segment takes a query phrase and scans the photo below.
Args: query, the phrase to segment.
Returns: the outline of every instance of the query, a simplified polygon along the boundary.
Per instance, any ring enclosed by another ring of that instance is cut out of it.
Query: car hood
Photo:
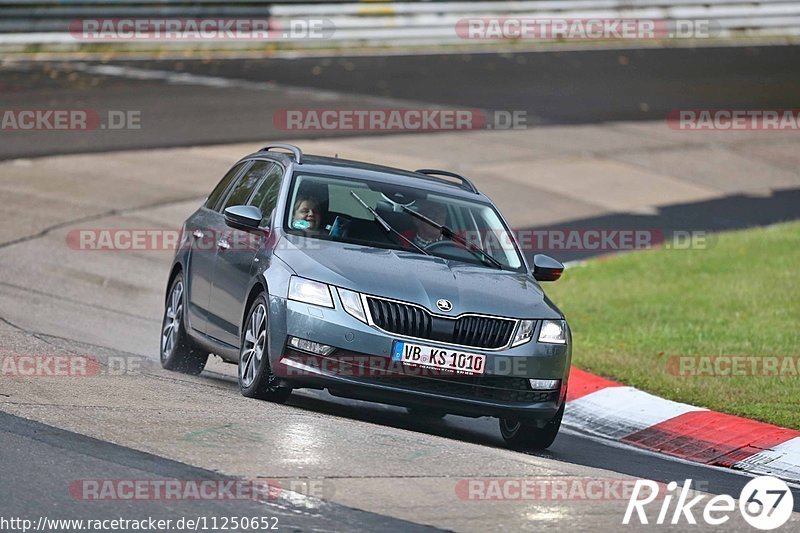
[[[455,316],[468,312],[519,318],[560,318],[560,313],[530,276],[524,273],[505,271],[421,254],[414,251],[394,250],[287,235],[279,241],[274,253],[300,276],[368,294],[421,304],[436,314]],[[448,299],[453,305],[451,312],[443,313],[435,306],[438,299]]]

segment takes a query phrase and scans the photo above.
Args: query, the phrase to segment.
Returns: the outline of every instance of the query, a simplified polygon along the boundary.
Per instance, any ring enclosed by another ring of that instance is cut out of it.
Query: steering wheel
[[[473,261],[476,259],[483,261],[481,255],[454,241],[446,239],[434,242],[422,248],[426,251],[433,254],[434,252],[441,257],[458,260],[465,260]]]
[[[426,251],[432,252],[445,248],[455,248],[458,250],[462,250],[465,248],[452,241],[447,239],[440,240],[435,241],[422,248]]]
[[[436,241],[422,248],[427,252],[445,258],[447,258],[458,260],[473,260],[476,258],[475,254],[465,247],[448,239]]]

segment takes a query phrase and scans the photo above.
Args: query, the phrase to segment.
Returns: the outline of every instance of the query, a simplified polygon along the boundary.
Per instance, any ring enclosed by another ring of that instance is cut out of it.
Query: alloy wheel
[[[162,360],[171,355],[178,341],[181,324],[183,309],[183,284],[179,280],[173,287],[172,291],[165,310],[165,315],[162,325],[161,348],[161,356]]]
[[[254,308],[250,317],[242,348],[239,366],[239,375],[241,383],[244,388],[250,387],[258,374],[266,349],[266,310],[263,304],[259,304]]]

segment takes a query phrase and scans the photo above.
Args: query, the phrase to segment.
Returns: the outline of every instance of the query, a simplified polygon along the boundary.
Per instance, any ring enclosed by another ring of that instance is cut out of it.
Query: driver
[[[413,216],[409,215],[412,218],[413,228],[402,232],[402,235],[423,249],[429,246],[433,243],[442,240],[443,237],[438,229]],[[447,217],[447,210],[446,206],[440,203],[427,200],[417,200],[412,208],[421,214],[439,224],[444,225]]]

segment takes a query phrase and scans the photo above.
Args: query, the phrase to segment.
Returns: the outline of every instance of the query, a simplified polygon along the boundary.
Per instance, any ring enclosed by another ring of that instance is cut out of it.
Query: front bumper
[[[481,376],[467,376],[403,366],[391,361],[394,340],[404,340],[454,350],[452,346],[440,342],[412,340],[390,334],[363,323],[344,312],[339,302],[334,310],[289,300],[277,302],[286,314],[271,325],[271,359],[273,370],[289,386],[298,387],[307,386],[327,388],[331,394],[402,406],[434,408],[465,416],[495,416],[548,422],[555,415],[565,398],[571,355],[571,345],[542,344],[533,340],[520,346],[500,351],[462,348],[458,351],[485,354],[487,371]],[[287,346],[289,335],[335,347],[336,351],[326,356],[309,354]],[[535,391],[530,388],[529,379],[561,379],[561,388],[550,391]]]

